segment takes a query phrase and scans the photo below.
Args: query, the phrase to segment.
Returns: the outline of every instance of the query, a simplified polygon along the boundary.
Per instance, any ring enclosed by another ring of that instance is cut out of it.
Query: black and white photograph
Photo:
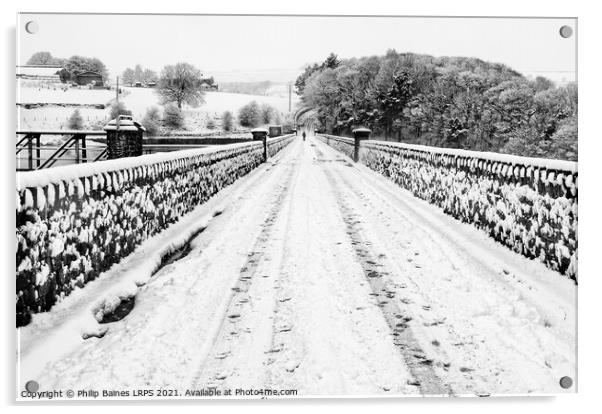
[[[553,17],[243,14],[52,13],[19,12],[16,24],[15,105],[15,201],[16,211],[14,325],[16,332],[16,401],[59,401],[427,397],[549,396],[577,392],[578,196],[578,134],[577,17]]]

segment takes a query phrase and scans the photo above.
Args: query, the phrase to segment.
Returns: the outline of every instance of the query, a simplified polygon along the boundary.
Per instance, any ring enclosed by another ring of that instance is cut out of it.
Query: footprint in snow
[[[300,364],[301,363],[290,360],[292,361],[288,361],[285,365],[285,369],[286,371],[291,373],[294,372],[299,366]]]
[[[283,324],[285,325],[282,325],[278,328],[279,332],[288,332],[292,330],[292,326],[287,324]]]
[[[231,355],[231,352],[229,351],[224,351],[219,353],[214,357],[217,359],[223,360],[224,359]]]

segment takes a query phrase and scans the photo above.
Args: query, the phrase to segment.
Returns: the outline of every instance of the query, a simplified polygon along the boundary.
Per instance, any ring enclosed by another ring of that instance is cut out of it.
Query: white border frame
[[[177,403],[179,410],[214,410],[221,408],[248,412],[304,412],[317,409],[331,410],[337,406],[344,406],[346,411],[366,411],[371,409],[400,412],[418,409],[437,413],[472,412],[505,413],[519,409],[547,413],[588,412],[601,405],[597,395],[600,382],[600,309],[595,306],[602,291],[597,263],[600,223],[598,208],[602,198],[597,180],[597,154],[602,153],[602,143],[598,129],[600,90],[600,60],[599,45],[602,38],[601,26],[594,2],[502,0],[495,2],[460,0],[425,0],[408,2],[379,0],[351,0],[341,1],[307,0],[293,3],[274,0],[222,0],[209,3],[196,1],[167,1],[124,2],[120,0],[105,0],[96,3],[73,0],[48,1],[40,0],[12,0],[1,3],[4,40],[4,56],[2,68],[4,137],[12,137],[16,128],[13,106],[15,101],[14,72],[16,45],[15,19],[17,11],[89,12],[152,13],[299,14],[483,16],[535,16],[558,17],[575,16],[579,18],[578,65],[580,100],[579,129],[581,190],[580,205],[580,262],[579,343],[579,393],[575,395],[563,395],[553,398],[439,399],[353,399],[241,401],[189,401]],[[14,405],[14,374],[15,342],[13,289],[5,285],[3,291],[5,332],[3,346],[6,368],[2,379],[3,403]],[[5,138],[3,151],[4,161],[2,171],[4,195],[14,194],[14,158],[12,154],[12,140]],[[44,404],[44,408],[30,405],[28,409],[62,413],[73,410],[106,411],[105,405],[121,405],[106,402],[102,404],[86,403],[84,408],[69,404]],[[14,242],[12,232],[4,230],[0,246],[6,276],[13,273]],[[8,228],[14,219],[12,202],[1,203],[3,216]],[[174,403],[152,401],[143,410],[161,412]]]

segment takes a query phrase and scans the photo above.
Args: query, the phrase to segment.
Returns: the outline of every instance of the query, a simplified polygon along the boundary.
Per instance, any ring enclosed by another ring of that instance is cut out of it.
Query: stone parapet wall
[[[62,167],[17,174],[16,212],[16,292],[17,326],[27,324],[31,314],[46,311],[76,288],[80,288],[132,252],[140,243],[158,233],[207,200],[220,190],[260,165],[264,161],[261,141],[216,147],[157,154]],[[289,135],[268,140],[268,152],[271,157],[291,142],[294,137]]]
[[[361,141],[359,161],[409,191],[415,196],[439,207],[446,213],[483,231],[500,243],[529,258],[540,260],[548,267],[577,280],[578,173],[577,162],[521,157],[512,155],[430,147],[372,140]],[[354,139],[331,136],[319,136],[322,141],[352,158]]]

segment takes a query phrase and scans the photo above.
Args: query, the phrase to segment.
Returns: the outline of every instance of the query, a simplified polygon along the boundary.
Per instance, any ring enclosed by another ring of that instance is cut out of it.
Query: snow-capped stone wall
[[[329,135],[319,135],[317,136],[330,146],[336,149],[346,155],[353,160],[354,157],[354,138],[341,137]]]
[[[371,140],[361,142],[359,158],[363,164],[387,177],[416,196],[440,207],[447,213],[460,220],[469,223],[486,232],[494,239],[526,257],[542,261],[546,266],[577,280],[577,245],[578,175],[577,162],[522,157],[504,154],[469,151]],[[320,137],[324,142],[353,158],[353,139],[325,135]]]
[[[220,190],[260,165],[263,160],[263,150],[261,141],[157,154],[55,168],[30,172],[17,173],[16,212],[16,294],[17,322],[19,326],[28,323],[31,313],[46,311],[55,303],[78,287],[82,287],[133,251],[138,244],[161,231],[204,202]],[[293,135],[268,139],[268,155],[272,156],[293,140]]]

